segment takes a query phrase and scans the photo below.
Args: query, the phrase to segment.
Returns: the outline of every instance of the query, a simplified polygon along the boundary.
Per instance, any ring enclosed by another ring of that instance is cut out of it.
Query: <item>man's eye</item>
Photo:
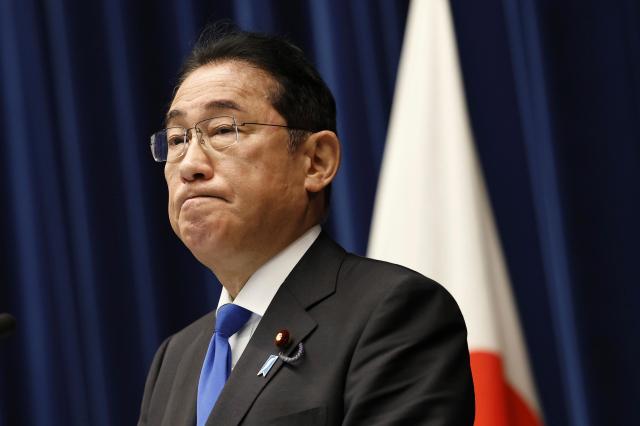
[[[222,136],[230,134],[235,132],[233,126],[229,125],[222,125],[215,128],[213,134],[215,136]]]
[[[182,135],[174,135],[172,136],[168,136],[167,139],[169,145],[178,145],[184,143],[184,136]]]

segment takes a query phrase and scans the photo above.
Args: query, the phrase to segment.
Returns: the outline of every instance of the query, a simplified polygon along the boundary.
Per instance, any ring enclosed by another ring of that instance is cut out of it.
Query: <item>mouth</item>
[[[202,202],[210,200],[219,200],[225,202],[227,202],[227,200],[219,196],[213,195],[195,195],[187,197],[183,200],[182,204],[183,208],[185,204],[191,203]]]

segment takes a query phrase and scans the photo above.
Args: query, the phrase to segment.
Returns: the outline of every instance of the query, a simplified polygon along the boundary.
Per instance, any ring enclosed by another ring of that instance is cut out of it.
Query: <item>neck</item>
[[[221,269],[211,268],[211,269],[220,282],[230,295],[232,300],[235,299],[251,276],[268,260],[268,258],[261,262],[256,262],[254,266],[245,265],[237,270],[233,270],[232,268],[227,268]]]
[[[282,251],[316,224],[311,224],[290,233],[280,233],[281,237],[287,235],[286,238],[279,238],[277,242],[272,240],[269,245],[263,245],[257,249],[246,248],[241,252],[229,257],[224,261],[213,261],[205,263],[213,272],[232,298],[234,300],[249,279],[255,272],[272,258]]]

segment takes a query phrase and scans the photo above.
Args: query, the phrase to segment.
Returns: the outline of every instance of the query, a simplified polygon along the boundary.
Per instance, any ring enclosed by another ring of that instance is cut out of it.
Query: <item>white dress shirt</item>
[[[232,359],[231,363],[233,368],[243,352],[266,310],[281,285],[296,265],[320,234],[321,230],[320,225],[316,225],[308,230],[300,237],[260,267],[248,280],[235,299],[232,299],[227,290],[223,287],[221,292],[216,314],[222,305],[229,303],[234,303],[252,312],[251,316],[245,325],[235,334],[228,338],[232,353]]]

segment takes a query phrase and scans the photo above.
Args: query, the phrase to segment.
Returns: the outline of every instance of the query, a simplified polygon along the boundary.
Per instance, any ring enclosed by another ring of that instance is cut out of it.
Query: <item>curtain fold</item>
[[[637,423],[640,418],[634,407],[638,398],[640,373],[633,365],[632,354],[640,353],[637,341],[629,338],[638,324],[639,288],[631,283],[635,273],[631,257],[640,234],[638,221],[628,219],[640,213],[639,186],[635,183],[640,177],[640,149],[638,76],[640,41],[637,30],[640,18],[637,2],[626,0],[605,5],[597,2],[557,2],[549,0],[492,0],[477,6],[460,0],[451,0],[473,130],[487,181],[516,294],[545,415],[548,424],[594,425],[604,424],[621,425]]]
[[[522,0],[515,2],[504,2],[505,17],[513,68],[515,87],[523,130],[523,138],[535,208],[534,215],[541,244],[543,266],[551,307],[550,311],[554,336],[558,349],[557,353],[563,376],[564,394],[570,407],[569,414],[571,424],[590,424],[584,392],[585,387],[578,340],[571,276],[563,211],[554,147],[555,140],[552,131],[552,118],[547,92],[547,87],[536,6],[533,1]]]

